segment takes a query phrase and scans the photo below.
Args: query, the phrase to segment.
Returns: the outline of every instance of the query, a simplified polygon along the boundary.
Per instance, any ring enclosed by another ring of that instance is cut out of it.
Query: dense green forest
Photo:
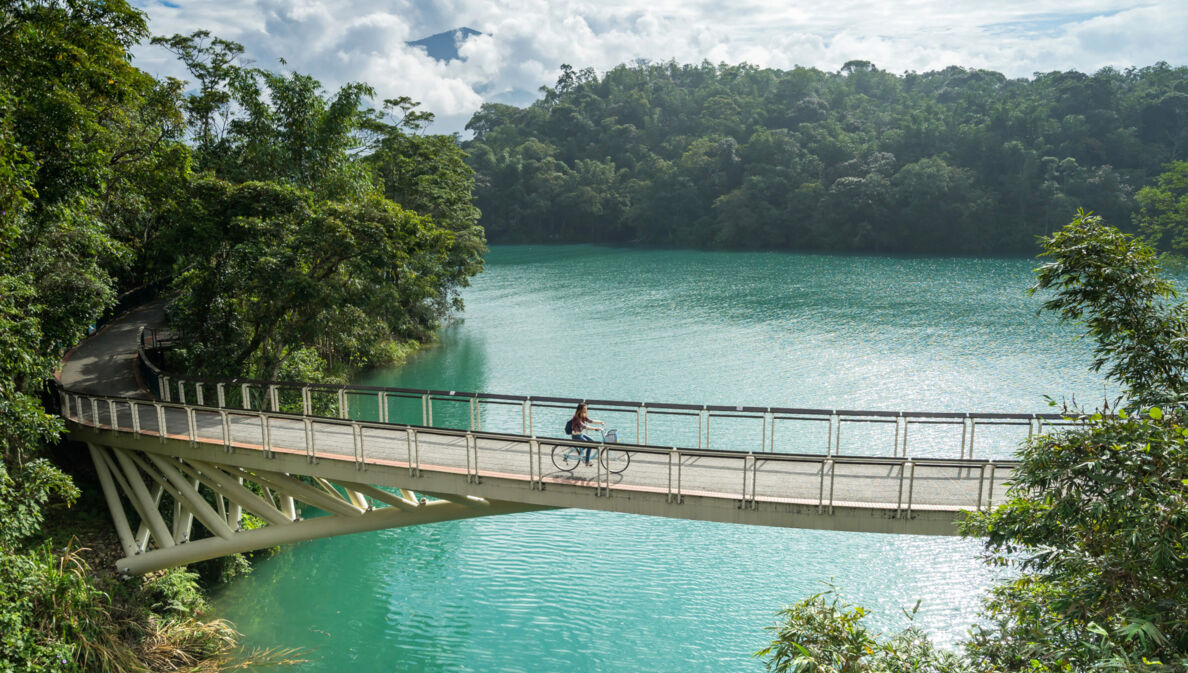
[[[1154,181],[1166,163],[1188,156],[1188,68],[1160,64],[1139,69],[1044,73],[1029,79],[1010,79],[996,72],[952,67],[935,72],[892,75],[865,61],[851,61],[835,74],[807,68],[784,71],[741,65],[624,64],[601,75],[564,66],[558,82],[526,109],[486,103],[467,125],[475,137],[464,145],[478,174],[477,195],[487,235],[494,242],[604,242],[725,248],[775,248],[972,253],[1033,252],[1037,235],[1049,234],[1071,219],[1079,206],[1097,212],[1116,225],[1128,226],[1138,190]]]
[[[151,288],[172,299],[170,322],[187,334],[177,365],[195,373],[317,379],[342,378],[354,367],[383,363],[431,336],[443,317],[460,306],[458,292],[481,267],[485,243],[471,195],[472,175],[454,138],[423,133],[432,116],[404,97],[371,109],[372,88],[355,82],[329,94],[312,77],[241,65],[242,46],[201,32],[156,40],[181,58],[192,80],[157,79],[131,64],[131,50],[150,39],[145,15],[122,0],[18,0],[0,5],[0,449],[0,671],[210,670],[233,655],[234,630],[209,616],[194,574],[183,570],[118,581],[105,558],[78,545],[102,548],[113,533],[90,477],[76,447],[63,446],[53,461],[64,424],[43,402],[60,356],[118,306],[117,297],[136,288]],[[79,468],[70,476],[60,468],[64,462]]]

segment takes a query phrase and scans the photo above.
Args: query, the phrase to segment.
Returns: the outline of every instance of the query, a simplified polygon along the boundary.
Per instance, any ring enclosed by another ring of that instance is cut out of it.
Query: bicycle
[[[602,431],[603,439],[600,446],[590,448],[578,446],[555,445],[551,454],[552,461],[559,470],[571,472],[585,461],[583,457],[586,451],[591,451],[591,459],[601,459],[603,465],[612,474],[622,473],[628,466],[630,462],[630,456],[626,451],[610,448],[605,445],[617,442],[617,430],[611,429]]]

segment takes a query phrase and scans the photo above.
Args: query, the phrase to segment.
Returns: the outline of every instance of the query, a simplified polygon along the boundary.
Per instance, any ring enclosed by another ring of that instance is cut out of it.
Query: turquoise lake
[[[838,409],[1049,412],[1044,395],[1093,407],[1116,392],[1089,368],[1091,344],[1038,310],[1043,298],[1026,295],[1037,260],[818,255],[793,253],[662,251],[589,246],[493,247],[485,270],[463,294],[467,308],[434,344],[397,371],[369,373],[362,384],[603,399]],[[921,601],[916,621],[944,645],[957,642],[975,618],[981,592],[995,575],[978,560],[979,543],[957,539],[776,529],[570,510],[560,510],[390,530],[292,545],[216,594],[218,613],[236,623],[251,647],[306,647],[308,662],[290,670],[379,672],[486,671],[724,672],[764,670],[752,653],[765,645],[779,609],[834,584],[847,600],[869,607],[872,627],[897,628],[907,623],[901,610]]]

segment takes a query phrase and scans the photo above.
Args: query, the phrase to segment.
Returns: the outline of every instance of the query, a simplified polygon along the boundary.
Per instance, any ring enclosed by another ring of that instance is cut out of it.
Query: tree
[[[870,632],[861,621],[869,614],[863,607],[846,604],[832,590],[806,599],[780,612],[780,624],[767,628],[777,635],[771,644],[754,655],[766,658],[766,669],[774,673],[964,673],[973,671],[956,654],[939,649],[931,643],[926,634],[913,625],[901,632],[885,637]],[[915,613],[905,611],[910,620]]]
[[[1188,307],[1167,302],[1176,296],[1173,284],[1160,276],[1155,252],[1140,241],[1104,224],[1100,218],[1081,211],[1070,225],[1046,239],[1044,256],[1052,259],[1037,270],[1037,281],[1034,291],[1055,290],[1056,295],[1044,303],[1044,309],[1057,313],[1063,321],[1084,322],[1096,342],[1093,369],[1099,370],[1108,365],[1107,376],[1123,385],[1133,405],[1181,403],[1188,391]]]
[[[1188,406],[1184,400],[1183,350],[1188,328],[1181,319],[1188,307],[1177,303],[1170,284],[1159,276],[1154,252],[1141,241],[1104,225],[1099,218],[1082,212],[1068,226],[1043,241],[1049,262],[1038,270],[1035,290],[1056,293],[1044,306],[1067,320],[1082,321],[1098,345],[1096,366],[1109,365],[1110,376],[1124,385],[1130,407],[1089,412],[1066,409],[1075,426],[1030,439],[1019,451],[1007,502],[988,512],[970,513],[960,528],[963,535],[983,538],[987,563],[1014,569],[1011,578],[992,587],[964,648],[963,660],[932,661],[912,654],[922,651],[918,639],[877,640],[860,627],[863,610],[813,597],[784,612],[773,646],[763,651],[770,671],[989,671],[1041,673],[1099,670],[1158,672],[1188,670],[1188,449]],[[1160,358],[1174,360],[1166,368]]]
[[[856,59],[834,74],[805,68],[782,71],[745,65],[669,63],[621,65],[599,76],[564,67],[556,86],[528,107],[486,104],[467,125],[476,135],[464,144],[478,184],[477,201],[490,241],[588,242],[591,231],[614,231],[616,240],[719,248],[778,247],[949,253],[1033,251],[1036,235],[1048,235],[1070,219],[1080,205],[1124,223],[1134,209],[1133,193],[1159,173],[1159,166],[1188,145],[1181,121],[1188,67],[1157,66],[1120,72],[1106,69],[1092,75],[1071,71],[1039,74],[1029,80],[1007,78],[999,73],[958,67],[896,76]],[[565,179],[588,161],[612,166],[628,200],[624,209],[603,208],[595,221],[571,217],[553,201],[589,202],[573,193],[588,183]],[[547,197],[512,178],[526,168],[525,146],[552,147]],[[872,177],[862,162],[884,154],[897,158],[892,170]],[[657,159],[679,169],[669,179],[656,179]],[[722,149],[738,148],[735,162]]]
[[[1183,257],[1188,255],[1188,161],[1177,161],[1165,166],[1165,172],[1158,177],[1156,184],[1145,187],[1138,192],[1136,198],[1140,209],[1132,217],[1139,231],[1151,245]]]

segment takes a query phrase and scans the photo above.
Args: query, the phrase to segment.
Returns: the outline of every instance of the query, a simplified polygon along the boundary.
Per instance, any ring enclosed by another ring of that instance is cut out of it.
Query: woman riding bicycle
[[[579,441],[593,442],[596,441],[585,433],[588,427],[592,428],[596,426],[600,429],[605,425],[603,421],[591,419],[588,414],[587,405],[584,403],[578,404],[574,414],[567,426],[569,432],[572,440]],[[586,447],[583,459],[586,465],[590,464],[592,448]]]

